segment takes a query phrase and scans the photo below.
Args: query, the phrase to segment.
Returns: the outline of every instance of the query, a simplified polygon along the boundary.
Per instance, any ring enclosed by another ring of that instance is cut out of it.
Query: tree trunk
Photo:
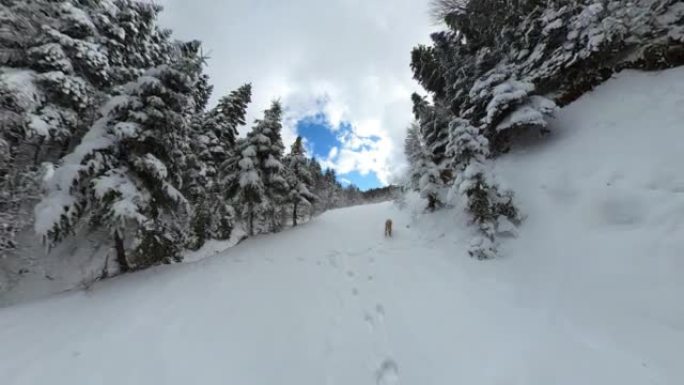
[[[293,212],[293,227],[296,227],[297,225],[297,210],[298,206],[297,202],[294,203]]]
[[[114,232],[114,237],[117,261],[119,265],[121,273],[128,273],[131,269],[128,262],[126,257],[123,238],[120,236],[118,231]]]
[[[37,166],[39,163],[41,152],[42,147],[44,142],[44,137],[41,137],[39,141],[35,144],[36,148],[34,153],[33,162],[34,166]]]
[[[253,226],[254,218],[254,214],[251,206],[253,206],[250,204],[248,209],[249,211],[249,235],[252,236],[254,235],[254,230]]]
[[[69,152],[70,146],[71,148],[72,138],[70,137],[66,139],[62,144],[60,152],[60,158],[62,158],[68,154]]]

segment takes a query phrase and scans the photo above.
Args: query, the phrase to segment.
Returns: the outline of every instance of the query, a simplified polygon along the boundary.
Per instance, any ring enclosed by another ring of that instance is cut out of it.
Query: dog
[[[392,221],[391,219],[387,219],[385,223],[385,237],[392,237]]]

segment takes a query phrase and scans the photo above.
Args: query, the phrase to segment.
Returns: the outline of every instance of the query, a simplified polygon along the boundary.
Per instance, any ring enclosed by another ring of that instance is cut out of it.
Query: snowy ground
[[[466,257],[464,244],[470,237],[457,210],[447,210],[431,215],[416,214],[413,199],[402,212],[389,203],[332,211],[297,229],[248,240],[224,253],[193,263],[155,269],[100,283],[89,289],[0,310],[0,376],[3,385],[36,384],[316,384],[607,385],[684,384],[684,308],[681,301],[684,290],[684,135],[684,68],[657,74],[625,73],[562,111],[553,127],[555,135],[509,154],[497,168],[497,174],[515,190],[528,217],[518,239],[506,241],[499,260],[480,262]],[[395,238],[382,238],[384,219],[394,219]]]

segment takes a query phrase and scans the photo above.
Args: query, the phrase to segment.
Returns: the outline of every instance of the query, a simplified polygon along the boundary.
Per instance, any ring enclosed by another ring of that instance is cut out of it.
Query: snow
[[[73,212],[66,211],[73,206],[76,198],[67,191],[59,190],[52,192],[48,198],[44,199],[36,205],[34,209],[35,217],[34,229],[37,235],[46,236],[54,227],[54,225],[60,221],[63,215],[69,217]],[[53,176],[50,180],[54,177],[55,172],[53,172]],[[63,170],[61,168],[56,171]]]
[[[73,207],[75,199],[70,190],[74,183],[79,177],[80,172],[84,170],[87,166],[83,164],[86,157],[113,144],[115,140],[108,131],[108,124],[110,120],[109,114],[130,102],[131,98],[125,95],[112,97],[100,110],[101,118],[97,120],[84,136],[76,148],[62,159],[62,164],[52,172],[49,178],[45,178],[44,183],[47,192],[45,197],[36,206],[34,210],[36,219],[34,224],[34,228],[37,234],[46,235],[60,219],[64,213],[64,208]]]
[[[108,172],[104,175],[94,178],[92,183],[95,196],[102,201],[108,194],[113,194],[114,198],[110,209],[110,215],[121,223],[124,227],[127,220],[133,220],[139,223],[143,223],[149,219],[140,212],[140,207],[145,205],[150,198],[128,177],[126,169],[117,169]]]
[[[489,90],[494,84],[498,84],[506,80],[508,75],[500,72],[496,72],[480,79],[477,79],[474,84],[471,88],[469,92],[469,96],[473,99],[477,97],[484,97],[488,95]]]
[[[268,169],[272,169],[279,170],[283,167],[280,161],[274,158],[273,155],[269,154],[269,155],[265,162],[264,163],[264,167]]]
[[[545,275],[533,278],[538,281],[519,291],[520,298],[528,303],[535,302],[570,315],[565,321],[573,332],[607,355],[622,355],[625,363],[641,361],[644,368],[649,368],[649,378],[641,377],[606,383],[648,383],[675,384],[684,382],[684,373],[676,357],[681,357],[684,338],[684,312],[679,304],[684,288],[682,279],[684,240],[681,235],[684,230],[684,182],[680,167],[684,159],[684,146],[681,122],[684,116],[684,67],[659,73],[622,72],[614,79],[560,112],[556,121],[552,122],[553,139],[530,152],[520,149],[499,165],[498,174],[510,182],[524,210],[529,216],[518,240],[507,244],[511,260],[520,265],[512,275],[529,275],[521,266],[534,266]]]
[[[191,251],[186,253],[183,258],[183,263],[193,263],[211,257],[226,253],[232,247],[233,247],[245,239],[246,233],[242,228],[236,227],[231,232],[230,239],[222,241],[216,240],[208,240],[203,247],[196,251]]]
[[[191,206],[183,194],[178,189],[168,182],[164,181],[162,184],[162,189],[167,197],[177,204],[182,205],[185,210],[189,211]]]
[[[241,170],[252,170],[254,167],[254,163],[251,158],[245,157],[246,158],[242,158],[238,163],[239,167],[240,165]]]
[[[532,83],[510,80],[500,84],[493,88],[493,97],[486,107],[487,115],[484,119],[484,123],[489,123],[505,108],[510,104],[526,97],[530,93],[534,91],[534,86]]]
[[[26,111],[32,111],[40,104],[41,94],[37,88],[35,83],[35,79],[37,75],[35,71],[6,67],[0,67],[0,85],[5,86],[10,93],[16,96],[16,102],[19,107]]]
[[[684,309],[680,304],[684,289],[684,179],[680,169],[683,162],[684,67],[659,73],[626,72],[565,108],[549,121],[552,134],[546,138],[531,137],[496,162],[494,172],[516,192],[516,199],[528,216],[517,236],[498,245],[502,257],[484,263],[466,256],[472,237],[467,215],[455,208],[424,214],[425,201],[410,194],[403,211],[389,203],[330,211],[293,230],[251,238],[224,252],[213,245],[193,256],[194,263],[161,267],[95,284],[90,289],[0,309],[0,369],[3,385],[96,383],[101,384],[340,384],[603,385],[684,384]],[[394,221],[394,237],[382,237],[385,219]]]
[[[668,37],[675,41],[684,42],[684,25],[680,22],[684,17],[684,3],[680,2],[676,2],[669,6],[668,10],[657,18],[658,24],[669,27]],[[678,24],[677,21],[680,21]]]
[[[167,178],[169,174],[166,165],[159,159],[152,154],[148,153],[143,156],[135,159],[136,166],[141,168],[153,176],[158,180],[163,180]]]
[[[543,33],[546,35],[550,34],[550,32],[563,27],[563,20],[559,18],[544,26]]]
[[[157,87],[161,85],[161,81],[156,77],[147,75],[139,76],[136,82],[138,86],[144,89],[149,88]]]
[[[451,200],[456,197],[456,192],[462,196],[467,195],[468,190],[472,189],[475,185],[477,181],[476,179],[478,175],[484,175],[488,174],[488,167],[491,162],[487,162],[487,164],[478,161],[470,162],[461,175],[457,179],[450,193]]]
[[[71,22],[80,26],[86,28],[91,31],[97,30],[92,21],[88,15],[82,10],[78,8],[72,4],[68,2],[63,2],[61,5],[62,10],[66,13],[65,17]]]
[[[28,114],[28,126],[31,130],[33,134],[43,137],[49,137],[50,131],[50,125],[38,116],[33,114]]]
[[[112,129],[112,130],[116,137],[120,139],[135,138],[138,136],[140,129],[140,124],[133,122],[117,122]]]
[[[261,182],[261,179],[259,175],[256,171],[252,169],[247,171],[240,174],[240,179],[239,181],[240,187],[245,187],[249,186],[256,187],[260,186]]]
[[[552,100],[536,95],[532,95],[526,103],[516,108],[513,112],[508,115],[497,125],[496,130],[500,132],[517,126],[534,126],[544,128],[548,127],[547,118],[555,112],[557,108],[556,104]]]
[[[243,158],[244,157],[254,157],[257,155],[257,151],[255,147],[256,146],[250,145],[242,151]]]
[[[479,130],[471,125],[467,120],[457,118],[451,121],[449,125],[449,143],[447,150],[449,155],[459,162],[463,161],[464,154],[470,153],[474,157],[482,158],[487,156],[489,152],[489,146],[487,138],[480,134]]]
[[[59,43],[48,43],[41,46],[30,48],[26,53],[35,59],[40,65],[58,69],[63,72],[69,73],[73,73],[73,65]]]

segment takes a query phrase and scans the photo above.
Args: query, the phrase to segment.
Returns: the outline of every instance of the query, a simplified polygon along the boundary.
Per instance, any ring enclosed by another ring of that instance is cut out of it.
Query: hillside
[[[410,195],[403,210],[389,203],[330,211],[296,230],[249,239],[225,253],[193,263],[152,269],[103,282],[84,292],[74,292],[36,302],[0,309],[0,369],[4,384],[191,384],[512,384],[529,385],[680,384],[684,379],[680,358],[684,352],[684,311],[680,305],[684,287],[684,237],[684,182],[680,168],[684,158],[681,123],[684,119],[684,67],[657,73],[624,72],[562,110],[551,124],[552,135],[536,146],[533,140],[500,159],[495,174],[514,188],[527,217],[517,239],[507,239],[501,248],[503,258],[482,262],[469,258],[462,244],[471,238],[461,207],[423,216],[424,203]],[[394,218],[395,235],[391,240],[381,237],[385,218]]]

